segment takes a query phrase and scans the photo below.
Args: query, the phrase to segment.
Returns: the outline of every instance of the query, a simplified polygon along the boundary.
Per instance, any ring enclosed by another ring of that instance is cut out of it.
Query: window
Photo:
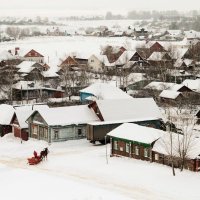
[[[114,141],[114,150],[118,150],[118,141]]]
[[[130,151],[130,144],[128,143],[126,143],[126,153],[129,153]]]
[[[121,148],[118,150],[123,151],[124,150],[123,147],[119,147]]]
[[[59,131],[58,130],[54,130],[54,139],[59,139]]]
[[[39,127],[39,130],[40,138],[48,138],[48,132],[47,128],[41,127]]]
[[[95,60],[91,60],[91,63],[95,62],[93,61]]]
[[[78,128],[78,136],[82,136],[82,129],[80,128]]]
[[[38,130],[36,125],[32,125],[32,134],[34,135],[38,135]]]
[[[144,157],[148,157],[148,149],[146,148],[144,148]]]
[[[46,128],[44,128],[44,138],[48,138],[48,129]]]
[[[43,127],[39,127],[39,131],[41,139],[42,138],[44,138],[44,128]]]
[[[135,146],[135,154],[138,155],[139,155],[139,147],[137,146]]]
[[[159,155],[157,154],[155,154],[155,160],[158,161],[159,159]]]

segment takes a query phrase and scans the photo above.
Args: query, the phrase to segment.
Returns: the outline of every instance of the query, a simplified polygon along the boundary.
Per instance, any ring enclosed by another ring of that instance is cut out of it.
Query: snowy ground
[[[114,157],[108,157],[108,165],[106,162],[106,146],[98,145],[94,146],[84,139],[52,144],[49,147],[50,152],[48,160],[36,166],[31,166],[27,165],[26,157],[31,157],[34,149],[38,151],[49,145],[41,141],[30,140],[21,144],[19,139],[14,138],[11,134],[0,139],[0,186],[1,190],[0,197],[5,200],[21,199],[19,200],[35,199],[36,195],[40,199],[52,199],[94,200],[120,199],[127,200],[131,199],[148,200],[168,200],[166,199],[175,200],[181,199],[184,200],[195,200],[200,199],[199,184],[200,186],[200,174],[187,171],[181,173],[176,169],[177,176],[173,177],[169,167],[153,163],[126,158]]]

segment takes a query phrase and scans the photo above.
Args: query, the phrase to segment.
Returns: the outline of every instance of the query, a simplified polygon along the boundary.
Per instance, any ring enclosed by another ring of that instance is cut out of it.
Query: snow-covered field
[[[169,167],[153,163],[126,158],[116,157],[108,157],[108,165],[106,161],[106,146],[98,145],[93,145],[84,139],[51,144],[51,146],[42,141],[30,140],[21,144],[19,139],[15,138],[10,134],[0,139],[0,186],[1,190],[0,195],[1,199],[5,200],[45,199],[50,199],[94,200],[103,200],[107,199],[112,200],[126,200],[130,199],[149,200],[189,200],[196,200],[200,199],[199,184],[200,186],[200,174],[188,171],[180,172],[176,169],[176,175],[174,178]],[[50,153],[47,161],[45,161],[36,166],[28,166],[26,158],[31,157],[34,150],[41,151],[45,146],[49,146]],[[107,149],[109,153],[109,144]]]
[[[106,26],[110,29],[111,28],[122,30],[126,30],[128,27],[129,26],[136,26],[136,23],[140,22],[142,20],[65,20],[51,19],[58,24],[63,24],[61,25],[36,25],[12,25],[22,28],[27,28],[40,30],[42,32],[46,33],[46,29],[48,28],[50,29],[53,27],[59,27],[60,30],[65,30],[68,32],[73,33],[78,30],[81,29],[86,29],[89,27],[96,28],[102,26]],[[6,28],[12,26],[10,25],[0,25],[0,30],[4,31]],[[151,20],[150,18],[149,22]]]

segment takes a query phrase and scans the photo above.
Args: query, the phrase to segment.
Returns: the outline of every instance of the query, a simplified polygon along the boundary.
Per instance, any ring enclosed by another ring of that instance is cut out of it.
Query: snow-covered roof
[[[171,53],[172,54],[172,58],[175,59],[179,59],[183,58],[186,53],[187,53],[188,49],[188,47],[182,48],[178,47],[180,48],[174,48]]]
[[[20,69],[18,71],[18,72],[25,73],[29,73],[30,72],[34,69],[33,65],[37,63],[36,62],[30,61],[23,61],[23,62],[16,66],[16,68]]]
[[[154,81],[150,83],[146,86],[143,88],[145,89],[160,90],[160,91],[171,88],[171,87],[175,85],[175,83],[165,82],[154,82]]]
[[[185,80],[181,83],[186,86],[192,90],[196,91],[200,91],[200,79],[198,79],[194,80],[188,79]]]
[[[16,58],[7,51],[5,50],[1,52],[0,55],[0,62],[4,60],[11,60]]]
[[[194,62],[194,60],[190,59],[177,59],[174,65],[174,67],[182,67],[180,66],[184,63],[187,67],[191,66]]]
[[[5,104],[1,104],[0,107],[0,124],[3,125],[9,125],[11,122],[12,118],[14,114],[14,110],[15,111],[13,107],[13,106]]]
[[[181,67],[184,62],[183,59],[179,58],[179,60],[178,58],[174,64],[174,67],[177,68]]]
[[[182,31],[180,30],[167,30],[168,33],[172,36],[178,36],[182,34]]]
[[[182,70],[170,69],[168,72],[169,75],[174,76],[191,76],[192,74],[184,70]]]
[[[115,65],[123,65],[127,63],[132,57],[136,52],[137,51],[124,51],[122,54],[115,63],[117,64]]]
[[[171,145],[170,140],[171,139],[170,136],[171,135],[173,143],[172,148],[172,155],[178,157],[179,155],[179,148],[183,149],[183,139],[184,141],[183,135],[178,134],[174,133],[167,133],[169,134],[165,134],[155,142],[155,143],[152,150],[159,153],[166,155],[169,155],[170,153],[170,149]],[[190,143],[188,143],[188,153],[187,158],[194,159],[198,157],[199,159],[200,151],[200,139],[196,138],[192,138]],[[179,143],[182,144],[180,147]]]
[[[181,93],[182,92],[179,92],[171,90],[164,90],[160,93],[159,97],[170,99],[174,99],[173,100],[177,98]]]
[[[165,134],[166,134],[165,132],[160,130],[148,127],[142,126],[136,124],[130,123],[125,123],[123,124],[106,134],[112,137],[121,138],[119,139],[124,139],[137,142],[148,144],[150,144]]]
[[[33,84],[35,88],[36,87],[41,87],[41,84],[38,82],[35,83],[34,81],[20,81],[18,82],[12,86],[14,89],[19,89],[17,90],[24,89],[29,89],[32,87],[29,85]]]
[[[15,111],[16,117],[17,117],[20,128],[28,128],[28,124],[26,123],[26,119],[34,112],[33,110],[25,109],[18,109]]]
[[[138,82],[142,80],[146,80],[145,75],[144,73],[131,73],[127,76],[127,80],[128,84],[132,84]]]
[[[153,61],[159,61],[163,60],[163,57],[168,53],[164,52],[153,52],[148,59],[148,60]]]
[[[59,75],[55,72],[51,70],[47,70],[49,71],[44,71],[41,73],[43,77],[49,78],[52,77],[59,77]]]
[[[170,88],[169,89],[169,90],[176,91],[180,90],[182,87],[187,87],[185,85],[181,84],[175,84]],[[189,89],[189,88],[188,87],[188,89]]]
[[[75,106],[59,107],[55,108],[43,109],[38,111],[45,121],[49,126],[62,126],[74,124],[86,124],[86,123],[99,120],[94,111],[90,110],[87,105],[77,105]]]
[[[195,30],[192,30],[188,31],[184,31],[185,36],[189,39],[200,38],[200,32],[194,31]]]
[[[104,83],[95,83],[84,89],[80,90],[81,93],[88,93],[93,95],[99,99],[103,100],[108,99],[131,99],[132,97],[126,93],[124,92],[120,89],[110,84]]]
[[[184,59],[184,63],[188,66],[193,64],[193,60],[191,59]]]
[[[24,104],[22,105],[13,105],[14,109],[17,110],[35,110],[33,111],[38,110],[47,109],[50,107],[48,105],[44,104]]]
[[[133,98],[129,99],[101,100],[96,101],[98,107],[103,117],[104,121],[112,121],[117,120],[115,121],[123,120],[138,121],[153,120],[162,118],[160,111],[153,98]]]
[[[20,127],[21,128],[28,128],[28,123],[27,125],[26,121],[31,114],[35,111],[38,110],[38,111],[45,110],[49,109],[48,105],[38,104],[34,104],[36,105],[24,105],[14,106],[15,109],[15,113],[17,117]]]

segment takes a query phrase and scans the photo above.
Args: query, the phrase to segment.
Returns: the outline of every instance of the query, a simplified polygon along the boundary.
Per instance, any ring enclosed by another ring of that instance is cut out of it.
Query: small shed
[[[28,128],[28,124],[25,122],[28,117],[32,114],[33,110],[29,110],[20,109],[16,110],[14,115],[12,119],[12,128],[13,128],[12,132],[13,132],[15,137],[21,138],[23,140],[27,141],[29,137]]]
[[[142,160],[151,161],[151,152],[153,145],[154,142],[162,136],[166,132],[152,128],[141,126],[136,124],[128,123],[124,123],[118,127],[107,134],[110,138],[111,144],[111,156],[117,155],[118,156],[124,156]]]
[[[14,114],[14,110],[13,106],[5,104],[1,104],[0,107],[0,135],[1,137],[7,134],[8,133],[12,132],[11,120],[12,120]]]

